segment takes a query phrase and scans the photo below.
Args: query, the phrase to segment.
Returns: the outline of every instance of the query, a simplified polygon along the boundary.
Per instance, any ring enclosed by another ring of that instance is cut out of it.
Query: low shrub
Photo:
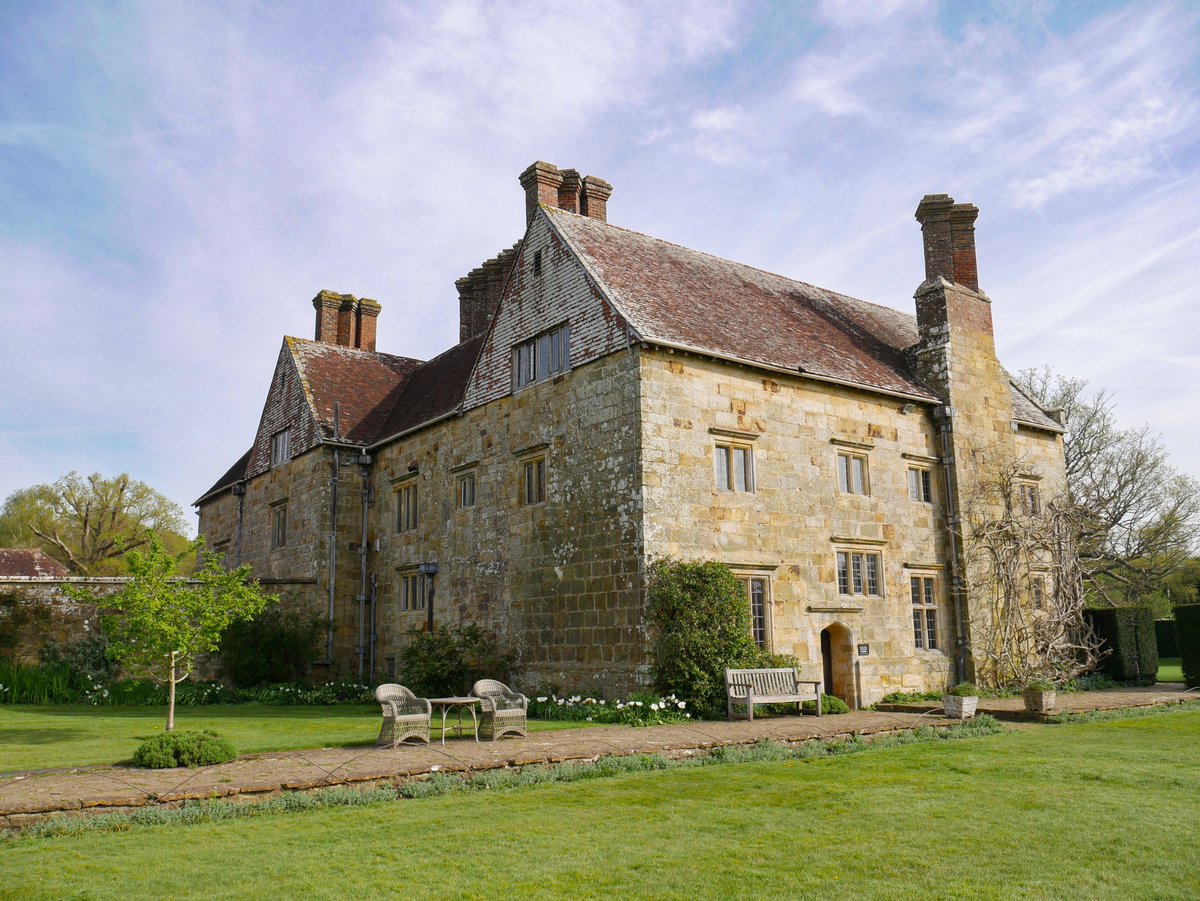
[[[400,674],[403,684],[420,697],[433,697],[467,694],[476,680],[487,678],[507,682],[513,663],[512,655],[501,651],[496,635],[473,624],[462,624],[451,627],[442,626],[432,631],[410,629],[407,634],[409,640],[400,653]]]
[[[1200,604],[1190,604],[1175,607],[1176,631],[1183,674],[1187,688],[1200,687]]]
[[[374,702],[374,687],[351,682],[341,681],[318,684],[268,684],[240,690],[237,694],[238,701],[274,705],[299,706],[370,703]]]
[[[841,699],[835,696],[827,694],[822,694],[822,715],[835,714],[848,714],[850,710],[849,706]],[[802,705],[803,710],[807,712],[815,712],[815,701],[805,701]]]
[[[947,695],[958,697],[975,697],[979,696],[979,689],[972,683],[963,681],[946,692]]]
[[[1118,608],[1086,610],[1085,614],[1097,636],[1102,639],[1109,652],[1101,661],[1101,670],[1117,681],[1151,685],[1156,681],[1158,665],[1157,644],[1152,610],[1147,607],[1124,607]]]
[[[1111,689],[1117,687],[1117,683],[1104,673],[1094,673],[1077,677],[1064,683],[1061,690],[1067,692],[1097,691]]]
[[[50,668],[65,667],[77,685],[88,683],[97,684],[116,680],[119,666],[108,655],[108,641],[102,633],[94,633],[78,641],[67,643],[52,641],[41,648],[39,655],[42,666]]]
[[[132,761],[135,766],[147,768],[199,767],[214,765],[235,759],[238,755],[230,741],[209,730],[200,732],[188,731],[165,732],[145,740],[134,753]]]
[[[1044,679],[1036,678],[1029,681],[1026,686],[1026,691],[1032,691],[1043,692],[1056,690],[1054,683]]]

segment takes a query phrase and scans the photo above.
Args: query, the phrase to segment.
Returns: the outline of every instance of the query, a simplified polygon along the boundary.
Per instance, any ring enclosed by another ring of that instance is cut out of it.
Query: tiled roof
[[[68,569],[40,549],[0,549],[0,578],[22,577],[27,578],[63,578],[69,575]]]
[[[938,398],[912,371],[905,353],[919,338],[915,316],[693,250],[569,212],[544,207],[556,229],[579,254],[615,307],[646,342],[663,341],[746,361],[929,400]],[[1018,421],[1061,432],[1061,427],[1010,382],[1014,415]]]
[[[392,410],[374,438],[377,443],[451,412],[460,405],[473,367],[486,336],[481,334],[456,346],[416,368],[408,377],[403,391],[397,399]]]
[[[902,313],[603,223],[595,219],[546,208],[556,229],[584,260],[618,312],[628,320],[643,340],[668,342],[737,359],[929,400],[937,397],[910,372],[902,350],[916,341],[915,321]]]
[[[408,377],[422,364],[419,360],[290,337],[286,340],[293,353],[305,394],[324,440],[336,439],[355,444],[369,444],[380,431],[404,390]],[[338,406],[338,423],[334,422],[335,402]]]
[[[1041,428],[1060,432],[1064,431],[1063,427],[1046,413],[1035,400],[1031,398],[1020,389],[1017,382],[1006,372],[1010,382],[1014,418],[1019,422]]]
[[[196,504],[223,489],[231,486],[244,478],[253,448],[246,451],[241,458],[226,471],[198,500],[192,503]]]

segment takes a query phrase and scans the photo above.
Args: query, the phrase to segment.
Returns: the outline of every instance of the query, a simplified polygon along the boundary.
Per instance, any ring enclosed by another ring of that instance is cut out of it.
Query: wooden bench
[[[802,713],[802,702],[815,701],[816,715],[822,716],[822,687],[819,681],[801,681],[798,668],[779,668],[775,669],[725,669],[725,683],[727,698],[727,717],[733,719],[734,705],[745,706],[747,719],[753,721],[753,707],[757,704],[796,703],[798,714]]]

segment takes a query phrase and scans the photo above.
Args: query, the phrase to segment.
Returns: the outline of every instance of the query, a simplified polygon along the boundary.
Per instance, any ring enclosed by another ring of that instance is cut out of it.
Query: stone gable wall
[[[797,657],[806,678],[822,678],[821,631],[831,625],[835,631],[835,684],[847,701],[870,705],[891,691],[942,689],[948,677],[955,630],[946,582],[942,475],[937,434],[926,409],[902,414],[903,402],[851,389],[650,349],[641,356],[646,555],[726,562],[740,575],[763,575],[771,580],[770,648]],[[837,592],[835,552],[840,548],[880,553],[883,567],[883,597],[848,597]],[[937,578],[939,651],[914,649],[909,576],[931,575]],[[754,492],[733,492],[716,488],[713,452],[717,441],[732,441],[752,446],[756,479]],[[843,449],[867,456],[870,495],[840,494],[836,456]],[[933,503],[909,500],[908,466],[928,466],[932,472]],[[758,436],[752,440],[727,437],[730,432]],[[859,643],[870,645],[868,656],[857,656]]]
[[[289,445],[290,456],[295,459],[318,445],[319,441],[316,425],[313,420],[287,339],[286,338],[279,354],[246,470],[247,478],[259,475],[271,469],[271,437],[285,428],[290,428]]]

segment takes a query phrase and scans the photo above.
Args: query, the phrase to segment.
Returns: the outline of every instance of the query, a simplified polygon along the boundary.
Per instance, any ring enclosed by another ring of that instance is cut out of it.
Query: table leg
[[[475,741],[479,743],[478,728],[478,721],[475,709],[475,705],[471,703],[468,707],[472,715],[474,732]]]
[[[441,705],[441,725],[442,729],[441,742],[444,746],[445,742],[446,722],[447,708],[445,705]]]

